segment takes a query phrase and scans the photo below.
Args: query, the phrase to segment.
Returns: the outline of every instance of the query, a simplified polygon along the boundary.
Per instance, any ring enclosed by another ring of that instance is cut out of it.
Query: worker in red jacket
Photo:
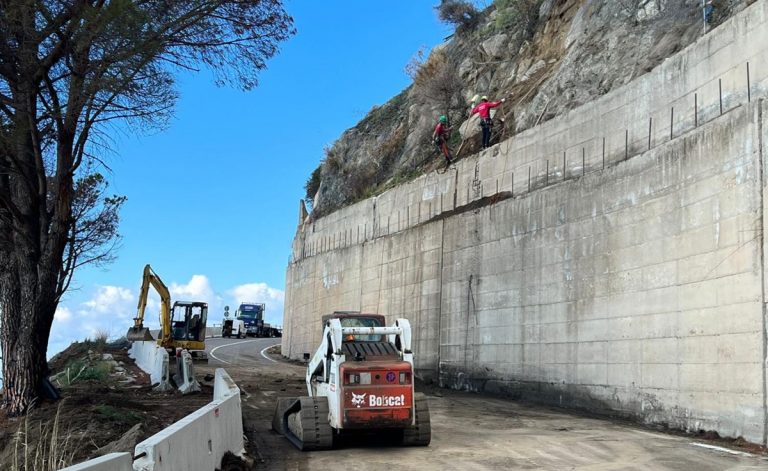
[[[433,133],[433,143],[437,146],[438,150],[442,152],[446,160],[446,167],[450,166],[452,162],[447,144],[448,139],[450,135],[451,128],[447,126],[447,118],[445,115],[441,115]]]
[[[480,116],[481,120],[482,136],[482,149],[489,147],[491,134],[492,122],[490,115],[490,111],[491,109],[501,105],[505,100],[505,98],[498,102],[489,102],[487,96],[482,96],[480,103],[471,110],[470,116],[476,113]]]

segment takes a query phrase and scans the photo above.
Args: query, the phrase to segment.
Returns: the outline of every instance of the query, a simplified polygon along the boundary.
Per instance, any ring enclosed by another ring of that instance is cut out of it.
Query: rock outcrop
[[[531,38],[523,30],[499,20],[502,13],[492,6],[482,13],[479,25],[474,30],[457,33],[446,43],[435,47],[430,58],[423,61],[412,85],[383,105],[374,107],[360,123],[348,130],[328,149],[312,184],[308,184],[308,198],[313,200],[313,210],[309,217],[318,217],[354,202],[376,194],[433,168],[441,162],[431,142],[432,129],[439,115],[448,114],[455,132],[451,142],[454,152],[461,150],[459,158],[479,150],[478,126],[466,120],[470,102],[477,95],[488,95],[492,100],[506,97],[507,101],[496,115],[495,142],[578,107],[645,73],[751,2],[747,0],[725,0],[718,2],[712,25],[703,24],[700,0],[545,0],[540,2]]]

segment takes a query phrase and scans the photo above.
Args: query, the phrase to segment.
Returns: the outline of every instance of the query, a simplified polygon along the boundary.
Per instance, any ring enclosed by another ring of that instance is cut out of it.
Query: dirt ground
[[[432,419],[432,442],[429,447],[405,448],[397,445],[392,438],[382,434],[356,435],[343,440],[328,451],[299,452],[281,436],[269,429],[277,397],[305,395],[304,365],[297,362],[285,362],[266,348],[268,342],[251,341],[234,347],[243,349],[242,353],[224,357],[226,369],[241,388],[247,452],[254,458],[254,470],[329,470],[350,468],[372,470],[453,470],[540,469],[635,470],[768,470],[768,455],[759,447],[732,440],[723,440],[713,436],[698,436],[661,430],[623,421],[591,416],[507,399],[442,389],[420,384],[416,388],[428,396]],[[207,368],[216,368],[216,362],[212,362]]]
[[[0,418],[0,469],[23,470],[43,469],[42,462],[53,460],[61,467],[112,451],[133,451],[135,444],[187,415],[212,400],[211,377],[216,368],[223,366],[241,388],[246,449],[253,470],[332,470],[348,468],[390,471],[394,466],[401,470],[583,469],[588,470],[768,470],[768,456],[762,448],[738,441],[663,431],[634,424],[499,398],[441,389],[430,385],[417,384],[417,390],[427,394],[432,420],[432,443],[427,447],[403,448],[386,434],[355,434],[338,441],[331,451],[300,452],[270,428],[277,397],[306,395],[303,362],[285,362],[273,348],[275,338],[238,341],[212,339],[209,364],[196,364],[196,373],[204,391],[184,397],[177,392],[153,392],[146,376],[131,363],[124,345],[102,346],[78,343],[50,362],[53,373],[82,368],[82,363],[96,368],[106,352],[123,371],[111,371],[105,378],[76,380],[60,388],[65,400],[43,404],[24,419]]]
[[[200,377],[202,389],[200,393],[183,396],[177,391],[165,392],[153,391],[147,375],[140,370],[127,355],[127,345],[90,342],[74,343],[66,350],[52,359],[49,364],[52,374],[63,373],[57,385],[64,399],[57,402],[44,402],[25,418],[8,418],[0,415],[0,470],[15,469],[22,471],[43,469],[43,462],[54,461],[59,466],[64,466],[115,451],[133,452],[135,444],[154,434],[211,401],[213,390],[211,382],[206,382]],[[104,354],[111,355],[112,361],[103,361]],[[69,379],[76,378],[70,383],[65,376],[69,368]]]

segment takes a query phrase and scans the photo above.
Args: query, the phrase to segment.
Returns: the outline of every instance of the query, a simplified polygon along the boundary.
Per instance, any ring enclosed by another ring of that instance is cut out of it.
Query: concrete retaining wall
[[[132,457],[130,453],[111,453],[101,457],[79,464],[60,469],[60,471],[133,471],[132,462]]]
[[[150,375],[152,384],[155,385],[157,390],[167,390],[172,388],[169,380],[170,376],[169,369],[169,356],[167,352],[164,348],[159,347],[155,341],[139,341],[133,342],[129,352],[129,356],[136,361],[137,366]]]
[[[314,350],[320,339],[320,316],[336,309],[358,309],[409,318],[414,328],[414,348],[417,373],[451,387],[495,392],[634,417],[644,421],[695,430],[704,429],[766,445],[768,432],[764,242],[764,146],[768,133],[762,119],[768,109],[761,101],[768,89],[768,0],[760,0],[650,73],[596,101],[462,161],[455,173],[432,174],[298,228],[287,276],[283,352],[294,359]]]

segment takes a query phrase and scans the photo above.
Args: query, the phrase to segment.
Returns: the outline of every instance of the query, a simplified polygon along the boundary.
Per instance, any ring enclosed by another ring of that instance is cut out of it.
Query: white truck
[[[229,306],[225,306],[224,319],[222,325],[222,337],[229,337],[244,338],[247,334],[247,329],[243,320],[236,318],[230,318]]]

